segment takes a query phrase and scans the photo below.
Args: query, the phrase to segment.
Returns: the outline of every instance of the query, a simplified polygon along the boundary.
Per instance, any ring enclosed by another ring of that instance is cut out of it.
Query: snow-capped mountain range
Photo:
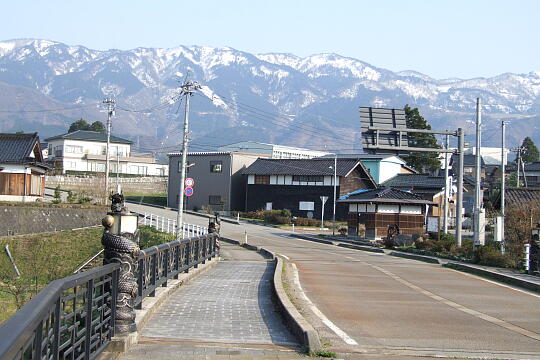
[[[159,148],[165,152],[179,142],[178,135],[182,113],[172,99],[177,98],[179,85],[187,75],[204,86],[192,100],[192,135],[194,146],[209,150],[217,144],[248,139],[309,147],[347,150],[360,148],[358,106],[402,107],[406,104],[417,107],[434,127],[454,128],[461,126],[470,131],[477,96],[482,99],[487,132],[484,138],[487,145],[496,144],[499,138],[488,133],[495,133],[501,118],[516,120],[509,129],[511,143],[519,141],[524,134],[518,130],[524,126],[535,127],[540,111],[540,72],[521,74],[506,73],[490,78],[458,79],[435,79],[415,71],[392,72],[355,59],[333,54],[318,54],[303,58],[290,54],[252,54],[227,47],[181,46],[167,49],[145,48],[100,51],[46,40],[20,39],[0,42],[0,131],[37,130],[45,136],[64,131],[67,124],[81,117],[91,121],[105,119],[97,104],[105,97],[114,97],[119,105],[113,128],[116,133],[142,141],[141,150]]]

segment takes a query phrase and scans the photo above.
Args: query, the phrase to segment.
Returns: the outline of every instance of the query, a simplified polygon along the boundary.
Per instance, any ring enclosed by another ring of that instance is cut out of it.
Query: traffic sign
[[[185,186],[188,187],[192,187],[194,186],[194,182],[193,178],[186,178],[185,181]]]
[[[184,191],[185,195],[189,197],[190,196],[192,196],[194,192],[193,188],[189,187],[187,187]]]

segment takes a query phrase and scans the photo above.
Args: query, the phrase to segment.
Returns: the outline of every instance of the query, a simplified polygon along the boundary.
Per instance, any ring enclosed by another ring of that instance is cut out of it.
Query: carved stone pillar
[[[112,211],[107,213],[102,222],[105,229],[102,239],[102,244],[104,247],[104,264],[115,263],[121,263],[119,278],[115,322],[115,333],[119,335],[136,331],[135,314],[133,303],[133,299],[137,294],[137,282],[135,276],[137,261],[140,250],[138,243],[138,239],[137,220],[136,216],[128,211],[124,204],[124,198],[122,194],[116,194],[111,196],[112,203],[111,208]],[[135,222],[133,222],[135,216]]]

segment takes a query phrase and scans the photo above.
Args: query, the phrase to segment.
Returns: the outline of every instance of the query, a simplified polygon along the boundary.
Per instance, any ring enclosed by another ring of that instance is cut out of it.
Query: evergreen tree
[[[68,130],[68,133],[74,132],[80,130],[89,130],[90,125],[83,119],[81,118],[82,119],[78,120],[71,124]]]
[[[523,149],[522,154],[522,159],[524,163],[531,163],[539,160],[540,156],[540,153],[538,149],[531,138],[527,137],[523,140],[522,145],[521,145]]]
[[[411,152],[407,155],[401,157],[406,161],[407,165],[420,172],[439,169],[441,164],[438,158],[439,154],[436,152]],[[434,134],[408,133],[408,143],[410,147],[435,148],[440,148]],[[427,122],[420,114],[418,108],[412,109],[408,104],[405,107],[406,122],[407,128],[431,130],[431,126]]]
[[[106,130],[104,125],[103,123],[99,121],[95,121],[89,126],[89,130],[102,133],[105,133]]]
[[[68,131],[68,133],[70,133],[78,130],[93,131],[103,133],[106,131],[103,123],[99,121],[96,121],[91,124],[90,124],[85,120],[81,118],[82,119],[75,121],[77,122],[72,123]]]

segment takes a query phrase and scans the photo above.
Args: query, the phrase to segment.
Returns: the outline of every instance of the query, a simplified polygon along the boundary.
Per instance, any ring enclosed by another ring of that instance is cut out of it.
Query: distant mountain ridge
[[[1,113],[5,110],[40,109],[89,105],[100,102],[105,96],[114,96],[123,109],[155,109],[150,113],[118,110],[114,125],[117,133],[142,141],[141,149],[165,151],[177,145],[181,113],[176,106],[166,106],[166,102],[177,94],[179,83],[189,71],[190,77],[204,85],[202,96],[193,97],[192,136],[196,147],[211,149],[219,144],[247,139],[334,150],[360,149],[358,106],[403,107],[406,103],[419,108],[434,127],[454,128],[461,126],[470,132],[470,124],[474,111],[476,97],[482,98],[487,131],[484,142],[488,145],[497,143],[496,131],[501,118],[517,120],[509,128],[510,144],[518,142],[523,135],[523,126],[534,131],[540,110],[540,72],[521,74],[506,73],[489,78],[459,79],[436,79],[412,70],[393,72],[359,60],[334,54],[319,54],[306,57],[278,53],[252,54],[227,47],[181,46],[167,49],[151,48],[100,51],[47,40],[30,39],[0,41],[0,96],[10,101],[0,99],[0,131],[38,130],[47,136],[59,132],[67,124],[83,116],[93,121],[105,118],[98,107],[87,106],[84,110],[35,113]]]

